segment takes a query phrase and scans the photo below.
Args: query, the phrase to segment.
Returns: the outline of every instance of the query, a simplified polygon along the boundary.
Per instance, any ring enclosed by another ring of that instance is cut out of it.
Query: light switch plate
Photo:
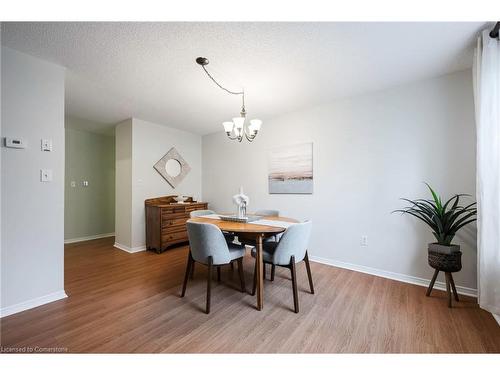
[[[26,141],[24,139],[20,138],[14,138],[6,137],[5,140],[5,146],[9,148],[16,148],[23,149],[27,147]]]
[[[43,182],[51,182],[52,180],[52,170],[50,169],[41,169],[40,172],[40,181]]]
[[[52,151],[52,140],[50,139],[42,139],[41,142],[41,150],[44,151]]]
[[[366,235],[362,235],[360,241],[360,245],[363,246],[368,246],[368,236]]]

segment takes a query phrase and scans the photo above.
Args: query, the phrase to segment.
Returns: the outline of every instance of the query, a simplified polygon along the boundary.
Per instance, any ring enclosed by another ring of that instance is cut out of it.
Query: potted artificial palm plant
[[[458,230],[476,220],[477,211],[475,202],[465,206],[460,205],[460,198],[469,195],[465,194],[456,194],[449,199],[443,204],[440,196],[427,184],[433,199],[420,199],[412,200],[403,198],[401,199],[411,204],[410,206],[394,211],[412,215],[427,224],[431,229],[433,234],[437,242],[428,244],[428,249],[429,253],[451,254],[460,252],[460,246],[452,243],[454,237]]]

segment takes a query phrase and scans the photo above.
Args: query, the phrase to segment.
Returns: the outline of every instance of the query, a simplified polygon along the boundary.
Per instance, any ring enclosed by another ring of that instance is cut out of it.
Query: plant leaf
[[[418,214],[414,212],[410,211],[406,211],[406,213],[411,215],[423,221],[428,225],[432,228],[431,229],[435,230],[437,229],[433,222]]]
[[[462,217],[453,224],[450,228],[450,232],[455,232],[460,228],[464,225],[460,225],[468,219],[476,215],[477,211],[473,211]],[[473,218],[472,221],[478,220],[477,219],[477,218]]]
[[[457,231],[464,226],[473,222],[477,220],[478,219],[475,218],[471,219],[462,223],[456,227],[455,232]]]
[[[442,206],[440,197],[438,196],[428,183],[425,182],[425,183],[429,189],[432,195],[439,213],[441,214],[442,212]]]

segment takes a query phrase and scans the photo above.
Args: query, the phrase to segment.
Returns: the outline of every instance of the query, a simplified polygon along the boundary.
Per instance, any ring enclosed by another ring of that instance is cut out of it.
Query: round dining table
[[[263,258],[262,254],[263,248],[263,239],[283,232],[287,229],[278,226],[255,224],[251,222],[245,223],[223,220],[210,217],[205,217],[202,216],[193,218],[188,221],[214,224],[223,231],[232,233],[243,238],[255,240],[256,246],[257,278],[256,292],[257,298],[257,309],[262,311],[264,302],[263,293],[263,286],[264,282],[263,277]],[[299,222],[295,219],[278,216],[260,216],[261,220],[277,221],[294,223]]]

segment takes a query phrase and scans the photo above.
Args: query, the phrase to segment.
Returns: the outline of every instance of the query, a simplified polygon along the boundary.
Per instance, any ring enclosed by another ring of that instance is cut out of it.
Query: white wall
[[[1,113],[2,115],[2,88],[1,90],[2,84],[2,60],[3,50],[1,47],[1,34],[2,24],[0,21],[0,142],[3,142],[3,135],[2,118]],[[0,262],[1,262],[2,250],[2,226],[3,228],[2,221],[2,184],[3,186],[2,179],[3,181],[2,174],[2,152],[0,152]],[[2,285],[3,275],[1,263],[0,263],[0,318],[3,314],[2,309],[2,296],[3,294],[2,289]]]
[[[123,247],[131,248],[132,244],[132,119],[128,119],[117,125],[115,131],[115,161],[116,165],[115,170],[115,242]]]
[[[229,141],[222,131],[203,137],[203,198],[217,211],[235,211],[231,198],[241,184],[251,200],[249,211],[259,208],[277,208],[286,216],[313,220],[313,231],[310,247],[311,255],[323,261],[378,273],[417,280],[431,278],[432,272],[426,261],[426,244],[433,241],[432,235],[424,225],[410,217],[391,214],[392,210],[403,207],[400,197],[417,198],[429,195],[422,181],[427,181],[446,197],[454,193],[475,193],[475,142],[471,72],[466,71],[388,90],[336,101],[264,121],[261,133],[252,144]],[[267,151],[272,147],[313,141],[314,145],[314,195],[269,195],[267,183]],[[458,285],[476,289],[476,269],[475,226],[463,231],[455,242],[462,244],[464,268],[455,278]],[[368,247],[359,246],[361,235],[368,235]]]
[[[1,89],[2,111],[1,115],[2,137],[23,137],[29,146],[25,149],[12,149],[1,146],[1,198],[2,202],[1,219],[2,230],[1,245],[1,315],[6,315],[64,297],[64,174],[64,68],[32,57],[2,46]],[[53,181],[44,183],[40,182],[40,168],[53,169]],[[53,139],[53,152],[41,152],[41,138]]]
[[[196,200],[201,198],[201,136],[137,119],[134,119],[116,127],[117,179],[116,177],[117,195],[116,202],[117,212],[116,241],[118,246],[129,251],[137,251],[145,249],[145,212],[144,203],[145,199],[161,196],[179,194],[194,196]],[[191,167],[191,171],[179,185],[176,189],[172,188],[152,166],[172,147],[175,147]],[[119,183],[131,188],[132,206],[127,208],[127,200],[118,196]],[[120,155],[129,155],[126,147],[131,147],[131,173],[128,165],[123,170],[119,163],[123,163],[128,158]],[[130,215],[125,214],[120,219],[118,216],[125,206],[125,210],[130,210]],[[131,142],[127,138],[131,133]],[[124,222],[130,219],[130,225]],[[118,219],[122,220],[119,227]],[[127,233],[128,228],[132,229]]]

